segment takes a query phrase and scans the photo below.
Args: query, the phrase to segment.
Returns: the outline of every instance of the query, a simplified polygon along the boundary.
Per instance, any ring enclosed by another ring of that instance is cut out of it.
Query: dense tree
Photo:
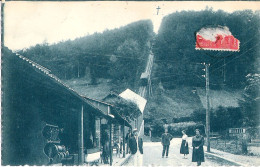
[[[132,121],[139,116],[140,116],[141,113],[139,109],[136,104],[135,104],[131,102],[124,101],[114,102],[115,107],[116,108],[114,108],[116,112],[117,112],[124,118],[128,121]]]
[[[135,76],[136,70],[139,67],[140,63],[139,64],[139,59],[141,56],[141,54],[138,43],[136,41],[129,39],[128,39],[117,48],[116,53],[112,59],[110,66],[109,74],[114,78],[114,80],[118,82],[119,83],[123,81],[124,82],[134,83],[135,79],[136,78],[131,76]]]
[[[115,97],[117,98],[106,99],[106,102],[110,102],[108,103],[113,104],[113,107],[111,109],[118,114],[123,118],[128,121],[132,121],[139,116],[140,116],[141,113],[137,105],[134,103],[130,101],[124,99],[120,97]]]
[[[219,107],[211,112],[211,130],[214,131],[223,131],[229,128],[233,128],[240,127],[242,124],[242,116],[241,109],[239,108],[227,108],[220,106]]]
[[[211,131],[223,131],[229,128],[233,128],[240,127],[242,124],[243,117],[242,112],[240,107],[227,107],[219,106],[218,108],[210,110],[210,123]],[[194,111],[191,116],[191,120],[195,121],[193,122],[201,123],[205,125],[206,125],[206,110],[204,109],[200,109],[198,110],[194,110]]]
[[[19,52],[23,55],[48,68],[56,75],[62,79],[80,78],[85,77],[87,72],[90,75],[92,84],[96,84],[97,78],[110,78],[116,81],[130,81],[134,82],[136,75],[131,75],[129,73],[136,74],[146,64],[141,62],[148,56],[147,42],[152,38],[153,30],[152,22],[148,20],[135,22],[121,28],[112,30],[107,30],[102,33],[96,33],[92,35],[76,39],[72,41],[70,40],[51,45],[46,43],[37,45],[26,50]],[[117,60],[116,62],[110,62],[111,55],[114,55]],[[115,66],[119,68],[119,70],[115,70]],[[125,80],[120,78],[124,75]],[[127,70],[127,74],[123,72]],[[143,63],[143,66],[139,65]]]
[[[210,82],[211,88],[219,88],[224,84],[231,88],[241,88],[245,86],[245,76],[249,73],[255,71],[257,67],[256,60],[258,55],[259,37],[260,33],[259,28],[259,14],[249,11],[237,11],[233,13],[227,13],[220,10],[215,12],[211,9],[207,9],[199,12],[189,11],[176,12],[165,17],[162,22],[161,27],[155,41],[155,44],[153,50],[157,59],[158,67],[155,75],[160,76],[165,75],[173,77],[169,78],[161,78],[164,87],[173,87],[173,85],[204,86],[204,81],[200,76],[205,73],[201,70],[205,67],[199,64],[205,62],[211,64],[209,71],[210,71]],[[240,40],[240,52],[227,52],[195,50],[195,33],[202,28],[206,26],[219,26],[227,26],[234,37]]]
[[[260,74],[249,74],[245,77],[247,78],[247,83],[248,83],[244,90],[243,97],[243,98],[239,103],[242,108],[243,114],[243,120],[244,126],[250,126],[254,127],[259,126],[259,122],[260,116],[259,112],[260,102],[260,97],[259,93],[260,87],[259,88],[260,82]]]
[[[202,108],[203,109],[194,110],[192,114],[191,115],[191,119],[195,122],[200,122],[204,124],[205,124],[206,120],[206,109]]]

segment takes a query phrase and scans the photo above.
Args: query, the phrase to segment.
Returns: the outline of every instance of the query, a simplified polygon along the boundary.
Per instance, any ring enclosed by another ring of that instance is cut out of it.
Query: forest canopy
[[[90,77],[92,84],[96,84],[96,78],[112,78],[113,81],[118,82],[125,80],[134,81],[135,77],[130,75],[138,72],[138,68],[142,68],[141,64],[147,55],[149,48],[148,42],[153,35],[153,26],[151,20],[144,20],[129,24],[129,25],[113,30],[106,30],[102,33],[97,33],[84,37],[76,39],[72,41],[70,40],[56,44],[50,45],[46,43],[42,44],[38,44],[19,53],[48,68],[61,79],[69,79],[86,77]],[[128,66],[124,65],[127,61]]]
[[[205,75],[204,66],[200,63],[210,63],[211,65],[209,69],[210,77],[210,82],[211,88],[217,89],[224,85],[225,85],[229,88],[244,88],[246,81],[246,75],[250,73],[255,73],[259,65],[257,59],[259,55],[259,35],[260,37],[259,25],[260,21],[259,12],[253,12],[249,10],[241,11],[237,11],[232,13],[228,13],[220,10],[215,12],[211,9],[207,9],[199,12],[191,11],[183,11],[174,13],[167,16],[162,20],[162,23],[154,44],[153,51],[157,59],[158,68],[156,72],[156,77],[159,77],[163,75],[171,77],[160,78],[160,80],[165,88],[173,88],[178,85],[194,86],[205,87],[205,80],[201,75]],[[205,26],[224,26],[228,27],[233,36],[240,41],[240,52],[216,51],[209,51],[195,50],[195,33]]]

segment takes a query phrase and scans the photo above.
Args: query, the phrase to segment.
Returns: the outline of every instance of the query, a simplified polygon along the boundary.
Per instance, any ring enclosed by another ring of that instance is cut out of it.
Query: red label
[[[231,35],[227,35],[223,36],[221,35],[217,35],[215,38],[217,39],[214,41],[208,40],[203,38],[201,35],[197,34],[196,37],[196,49],[213,50],[231,51],[239,51],[239,40],[235,38]]]

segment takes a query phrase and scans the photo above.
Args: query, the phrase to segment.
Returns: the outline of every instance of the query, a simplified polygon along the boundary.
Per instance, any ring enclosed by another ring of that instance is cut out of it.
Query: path
[[[169,153],[169,157],[167,158],[162,158],[161,155],[162,150],[162,146],[160,142],[145,142],[144,145],[143,166],[196,166],[196,163],[192,162],[191,163],[192,154],[192,150],[190,150],[190,154],[189,154],[187,159],[183,159],[183,155],[180,155],[179,152],[181,142],[181,138],[174,138],[171,142]],[[205,162],[201,164],[203,165],[201,166],[236,166],[236,164],[234,164],[228,161],[218,158],[214,156],[208,155],[205,154]],[[126,166],[133,166],[133,161],[130,157],[129,161],[124,164]]]

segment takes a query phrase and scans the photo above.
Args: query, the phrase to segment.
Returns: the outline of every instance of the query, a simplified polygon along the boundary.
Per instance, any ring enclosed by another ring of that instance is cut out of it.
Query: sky
[[[111,2],[107,1],[99,2],[101,1],[70,2],[66,1],[62,2],[27,1],[10,1],[5,2],[4,13],[4,44],[10,49],[15,51],[46,42],[51,44],[70,39],[72,40],[76,38],[92,34],[96,32],[102,32],[105,30],[109,30],[123,26],[136,21],[149,19],[152,20],[154,27],[154,32],[157,33],[160,26],[161,21],[163,17],[176,11],[189,10],[198,11],[206,9],[206,7],[213,8],[214,11],[221,9],[227,12],[232,12],[238,10],[250,9],[254,11],[256,10],[260,10],[260,2],[243,2],[239,1],[233,2],[211,2],[207,1],[202,2],[182,1],[167,2],[159,1],[146,2],[128,1],[117,1]],[[157,16],[157,7],[161,7]]]

